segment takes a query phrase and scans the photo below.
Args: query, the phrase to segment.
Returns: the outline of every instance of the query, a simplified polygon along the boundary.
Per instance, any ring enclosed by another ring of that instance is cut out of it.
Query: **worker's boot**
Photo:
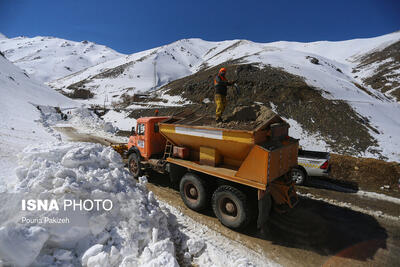
[[[221,117],[217,117],[216,120],[217,123],[219,123],[223,121]]]

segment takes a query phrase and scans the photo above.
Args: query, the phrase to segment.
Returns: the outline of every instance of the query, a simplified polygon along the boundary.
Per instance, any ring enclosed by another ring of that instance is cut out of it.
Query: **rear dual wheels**
[[[248,199],[246,194],[232,186],[222,185],[216,189],[212,196],[211,202],[214,213],[223,225],[233,229],[240,229],[248,225],[252,218]],[[180,181],[180,194],[182,199],[186,206],[195,211],[200,211],[207,208],[211,194],[208,189],[206,181],[199,176],[193,173],[186,173]]]
[[[218,219],[226,226],[233,229],[240,229],[248,225],[251,220],[250,208],[246,194],[239,190],[231,186],[224,185],[219,187],[214,193],[212,199],[212,204],[213,210]]]

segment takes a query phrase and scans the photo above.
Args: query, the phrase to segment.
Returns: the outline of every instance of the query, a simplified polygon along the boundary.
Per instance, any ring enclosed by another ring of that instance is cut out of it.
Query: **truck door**
[[[138,123],[137,126],[137,142],[136,146],[139,150],[141,154],[143,157],[147,157],[147,152],[145,148],[145,136],[146,128],[145,123]]]

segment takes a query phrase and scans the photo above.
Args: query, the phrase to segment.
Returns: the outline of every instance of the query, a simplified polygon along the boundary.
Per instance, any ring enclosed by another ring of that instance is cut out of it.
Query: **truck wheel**
[[[305,183],[306,179],[306,174],[302,169],[298,168],[293,168],[291,172],[292,179],[295,183],[297,185],[301,185]]]
[[[235,229],[240,229],[246,226],[251,220],[251,214],[249,205],[248,200],[245,194],[239,190],[231,186],[225,185],[219,187],[214,193],[212,199],[212,204],[213,210],[215,214],[222,224],[230,228]]]
[[[198,211],[202,210],[207,207],[208,201],[208,196],[204,180],[197,175],[192,173],[186,173],[182,178],[180,182],[180,194],[182,199],[186,206],[193,210]]]
[[[142,168],[141,163],[139,157],[136,153],[131,153],[128,160],[128,165],[130,173],[132,174],[135,179],[138,179],[141,175],[142,177]]]

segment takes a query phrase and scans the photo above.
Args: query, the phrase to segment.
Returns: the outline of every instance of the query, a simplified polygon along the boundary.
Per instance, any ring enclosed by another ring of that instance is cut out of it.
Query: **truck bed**
[[[255,121],[245,122],[233,121],[225,122],[221,122],[217,123],[214,117],[210,116],[198,116],[194,115],[189,117],[183,118],[177,118],[177,120],[173,122],[174,124],[192,126],[202,126],[214,128],[221,128],[226,129],[241,130],[252,131],[256,129],[256,128],[261,124]]]

